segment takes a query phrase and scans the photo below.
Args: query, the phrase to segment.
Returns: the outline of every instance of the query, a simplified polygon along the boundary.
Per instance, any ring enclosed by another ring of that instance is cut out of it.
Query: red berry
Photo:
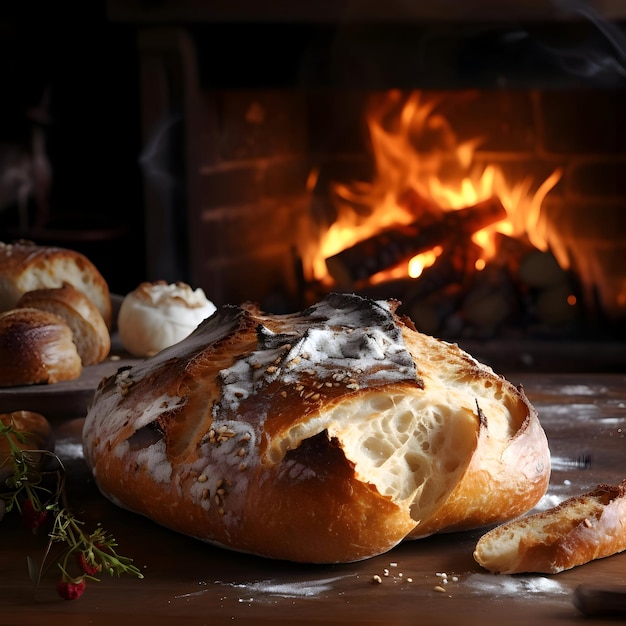
[[[80,551],[77,555],[77,559],[79,566],[85,574],[93,576],[102,569],[99,564],[93,563],[88,562],[85,552]]]
[[[36,533],[38,529],[45,521],[48,515],[47,510],[37,510],[34,505],[31,499],[26,499],[22,505],[21,512],[21,519],[25,526],[34,533]]]
[[[74,600],[79,598],[84,592],[86,585],[84,578],[78,578],[78,579],[66,581],[62,579],[57,584],[57,592],[64,600]]]

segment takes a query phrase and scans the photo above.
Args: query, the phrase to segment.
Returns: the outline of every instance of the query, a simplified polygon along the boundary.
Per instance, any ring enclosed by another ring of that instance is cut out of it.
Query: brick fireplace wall
[[[361,83],[337,88],[316,81],[235,85],[226,80],[223,66],[217,72],[221,80],[211,81],[211,63],[220,64],[215,56],[204,57],[197,52],[198,42],[187,29],[159,28],[143,30],[139,36],[143,100],[142,111],[144,142],[149,146],[163,129],[163,120],[185,120],[165,127],[177,155],[168,166],[179,178],[180,193],[148,183],[146,217],[149,279],[184,279],[204,289],[217,304],[253,299],[270,309],[287,310],[306,304],[308,268],[302,265],[302,247],[316,231],[332,222],[334,210],[329,191],[334,183],[369,179],[373,174],[363,116],[369,91]],[[491,75],[480,88],[446,84],[443,90],[425,80],[425,89],[470,94],[455,105],[453,99],[442,107],[460,138],[487,137],[475,155],[477,160],[500,165],[515,176],[529,174],[541,181],[557,167],[564,171],[561,179],[544,203],[554,227],[577,238],[577,256],[594,261],[578,268],[591,283],[591,291],[584,294],[589,309],[600,322],[624,318],[624,271],[619,260],[625,249],[620,236],[624,226],[625,131],[621,118],[625,93],[622,85],[588,85],[576,79],[551,87],[545,75],[532,86],[525,75],[518,85],[494,86]]]
[[[197,234],[202,243],[201,257],[197,260],[197,282],[203,284],[214,297],[223,302],[236,302],[249,299],[275,306],[292,306],[298,304],[297,299],[302,286],[299,282],[299,243],[307,234],[309,199],[306,189],[310,168],[306,99],[299,93],[255,91],[205,93],[206,113],[214,126],[204,158],[198,162],[197,181]]]
[[[570,254],[574,272],[579,274],[586,307],[591,314],[614,320],[623,319],[626,312],[626,244],[621,234],[626,226],[626,128],[622,115],[626,102],[626,90],[621,88],[607,89],[569,89],[550,90],[486,90],[475,93],[468,99],[460,99],[458,109],[443,107],[450,122],[463,138],[486,137],[474,156],[478,162],[497,164],[515,180],[529,174],[539,183],[557,168],[562,171],[562,178],[544,201],[543,207],[551,226],[561,237],[571,240]]]
[[[191,205],[190,228],[197,243],[192,280],[206,289],[217,301],[231,302],[249,298],[277,305],[299,305],[308,268],[300,269],[301,247],[317,229],[329,226],[333,219],[331,188],[334,183],[366,180],[373,175],[363,117],[368,95],[360,91],[340,94],[294,92],[289,90],[203,92],[204,118],[211,127],[194,171],[196,202]],[[619,316],[624,304],[624,272],[619,262],[625,252],[621,237],[625,224],[626,131],[620,119],[626,93],[621,90],[599,91],[475,91],[470,98],[450,98],[451,105],[441,107],[461,138],[486,137],[476,154],[476,161],[494,164],[518,178],[528,175],[541,182],[557,167],[564,172],[560,181],[546,199],[545,209],[558,232],[569,231],[580,247],[572,256],[595,257],[598,264],[579,268],[593,286],[601,279],[603,290],[585,297],[598,298],[603,312],[611,317]],[[312,172],[318,173],[314,189],[306,188]]]

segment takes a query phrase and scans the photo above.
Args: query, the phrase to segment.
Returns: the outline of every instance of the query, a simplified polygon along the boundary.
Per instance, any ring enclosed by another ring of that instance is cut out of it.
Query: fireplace
[[[254,300],[273,312],[296,311],[331,290],[349,290],[403,301],[402,308],[423,331],[460,342],[549,340],[600,341],[610,352],[613,338],[623,339],[626,313],[626,177],[626,133],[622,112],[626,103],[626,16],[619,2],[475,2],[469,15],[465,3],[371,3],[363,1],[270,4],[240,0],[228,2],[116,2],[107,2],[109,21],[136,33],[140,86],[142,147],[139,162],[144,183],[144,223],[147,279],[184,280],[203,289],[216,304]],[[477,209],[478,225],[457,224],[466,209]],[[346,270],[346,253],[348,271],[338,271],[327,258],[338,256]],[[493,223],[485,204],[506,215]],[[360,253],[358,243],[373,238],[374,248]],[[419,246],[414,241],[425,229],[430,235]],[[343,241],[330,240],[343,229]]]

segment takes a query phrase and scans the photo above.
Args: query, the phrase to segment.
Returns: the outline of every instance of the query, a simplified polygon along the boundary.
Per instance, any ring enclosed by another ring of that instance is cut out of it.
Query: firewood
[[[467,322],[482,334],[494,333],[498,327],[519,309],[515,288],[506,271],[496,263],[490,263],[481,271],[476,273],[461,307],[463,315]]]
[[[471,234],[505,218],[506,211],[500,201],[494,197],[473,206],[457,210],[444,211],[440,217],[424,226],[418,221],[408,225],[388,229],[358,243],[327,259],[326,263],[328,271],[339,287],[345,287],[356,284],[367,279],[377,273],[407,261],[414,256],[440,245],[444,247],[451,242],[457,241],[463,237],[468,239]]]
[[[358,294],[374,300],[397,299],[402,303],[408,302],[406,294],[410,292],[414,285],[415,280],[407,276],[405,277],[386,280],[372,284],[367,284],[359,288],[354,290]]]
[[[423,227],[441,218],[443,210],[439,205],[432,201],[427,199],[413,188],[409,188],[397,198],[397,204],[411,213],[414,218],[414,223],[418,223]]]
[[[530,287],[541,288],[545,288],[562,283],[567,280],[567,272],[561,268],[552,253],[542,251],[535,249],[524,257],[521,262],[519,269],[519,277],[522,282]]]
[[[539,321],[551,326],[563,325],[572,322],[578,318],[578,309],[574,304],[570,303],[569,299],[572,294],[572,287],[569,281],[563,280],[540,291],[536,298],[535,309]]]
[[[418,330],[429,335],[438,335],[451,314],[457,311],[463,294],[463,288],[457,284],[453,284],[446,287],[423,298],[419,298],[412,302],[408,308],[408,315]]]
[[[411,303],[453,284],[464,285],[472,278],[476,261],[479,257],[480,248],[469,239],[450,243],[436,260],[434,264],[424,269],[421,275],[413,280],[413,285],[405,293],[404,298],[407,303]]]
[[[522,262],[528,255],[536,251],[536,247],[524,236],[514,237],[499,232],[494,234],[494,241],[496,252],[492,262],[507,268],[511,275],[517,280]]]

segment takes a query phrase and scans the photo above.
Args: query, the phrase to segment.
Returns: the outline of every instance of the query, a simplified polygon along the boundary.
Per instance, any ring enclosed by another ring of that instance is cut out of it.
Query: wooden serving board
[[[0,524],[0,624],[64,626],[83,624],[148,623],[152,626],[182,623],[187,625],[228,624],[258,626],[304,624],[311,626],[347,626],[354,624],[373,626],[458,626],[595,625],[625,622],[625,615],[611,620],[584,617],[572,603],[573,592],[582,584],[626,586],[626,552],[551,576],[539,574],[500,576],[483,571],[472,558],[473,548],[484,529],[403,543],[389,553],[358,563],[330,565],[296,564],[257,558],[204,544],[161,527],[147,519],[116,507],[99,493],[81,453],[82,418],[57,423],[57,450],[67,468],[69,502],[90,528],[99,522],[117,538],[120,554],[131,557],[146,577],[142,580],[101,574],[101,583],[89,581],[84,596],[72,603],[57,598],[54,585],[60,573],[51,566],[36,591],[28,579],[26,560],[43,555],[46,538],[27,532],[15,514],[7,514]],[[549,441],[553,464],[550,485],[541,507],[552,506],[567,496],[579,494],[601,482],[617,483],[626,477],[626,375],[512,375],[506,376],[515,384],[522,384],[538,411]]]

